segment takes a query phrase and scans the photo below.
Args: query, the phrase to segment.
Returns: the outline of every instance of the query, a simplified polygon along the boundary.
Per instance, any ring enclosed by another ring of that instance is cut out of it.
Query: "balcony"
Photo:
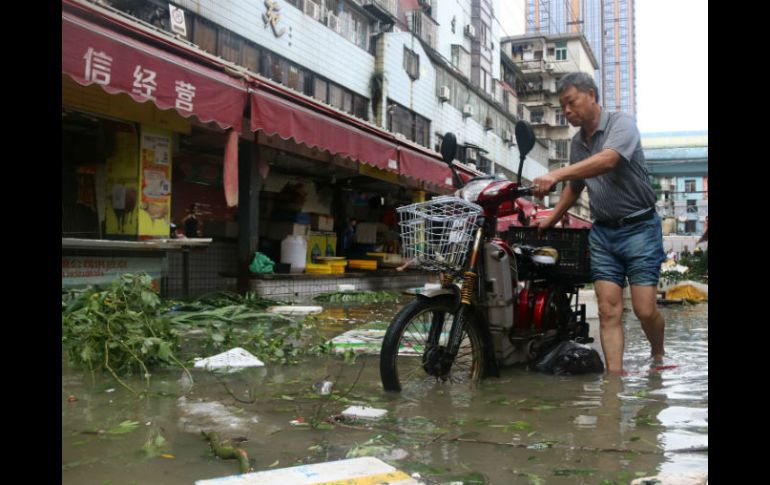
[[[379,19],[382,23],[393,23],[397,17],[398,13],[398,0],[361,0],[359,3],[370,13]]]
[[[438,24],[432,17],[428,15],[422,10],[414,10],[406,12],[408,26],[411,31],[425,41],[434,51],[437,47],[437,30]]]
[[[537,59],[533,60],[514,60],[515,64],[521,69],[522,73],[526,74],[531,73],[538,73],[545,72],[545,67],[546,61],[543,59]]]

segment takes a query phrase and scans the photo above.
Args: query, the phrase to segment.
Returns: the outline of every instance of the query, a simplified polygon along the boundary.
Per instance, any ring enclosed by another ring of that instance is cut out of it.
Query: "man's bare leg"
[[[664,354],[664,334],[665,324],[664,319],[657,306],[656,298],[657,290],[656,286],[649,286],[631,285],[631,294],[634,313],[641,322],[642,328],[651,346],[651,354],[654,361],[658,363],[662,362]]]
[[[622,288],[614,282],[598,280],[594,282],[594,286],[598,305],[600,324],[600,338],[608,372],[619,373],[623,371],[624,335],[621,319],[623,309]]]

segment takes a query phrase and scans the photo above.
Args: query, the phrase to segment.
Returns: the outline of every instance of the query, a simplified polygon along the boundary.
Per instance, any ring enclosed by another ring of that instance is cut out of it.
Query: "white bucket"
[[[281,242],[281,257],[280,262],[290,264],[291,266],[290,273],[300,273],[304,271],[306,264],[307,242],[304,236],[296,235],[289,235]]]

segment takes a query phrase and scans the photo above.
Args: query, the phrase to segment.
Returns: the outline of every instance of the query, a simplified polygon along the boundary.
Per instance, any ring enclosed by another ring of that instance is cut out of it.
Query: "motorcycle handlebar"
[[[536,186],[530,186],[528,187],[522,187],[518,188],[519,196],[526,196],[533,195],[534,190]],[[556,185],[553,185],[549,191],[551,193],[555,192],[556,190]]]

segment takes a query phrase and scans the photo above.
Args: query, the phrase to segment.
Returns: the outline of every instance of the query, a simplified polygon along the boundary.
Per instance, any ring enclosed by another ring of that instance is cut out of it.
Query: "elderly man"
[[[654,209],[655,195],[649,181],[638,129],[633,118],[624,112],[609,113],[600,106],[597,87],[592,77],[585,73],[569,73],[562,78],[557,87],[560,103],[566,119],[581,130],[572,138],[570,150],[570,165],[550,172],[533,180],[536,195],[543,197],[557,182],[568,181],[551,216],[534,223],[542,228],[551,227],[577,201],[584,187],[588,187],[591,213],[595,219],[589,237],[591,256],[591,272],[599,307],[600,335],[607,371],[615,373],[623,372],[624,333],[621,319],[623,308],[622,291],[628,278],[633,308],[651,345],[651,353],[654,362],[661,362],[664,354],[664,320],[656,305],[656,294],[661,264],[665,259],[660,218]]]

